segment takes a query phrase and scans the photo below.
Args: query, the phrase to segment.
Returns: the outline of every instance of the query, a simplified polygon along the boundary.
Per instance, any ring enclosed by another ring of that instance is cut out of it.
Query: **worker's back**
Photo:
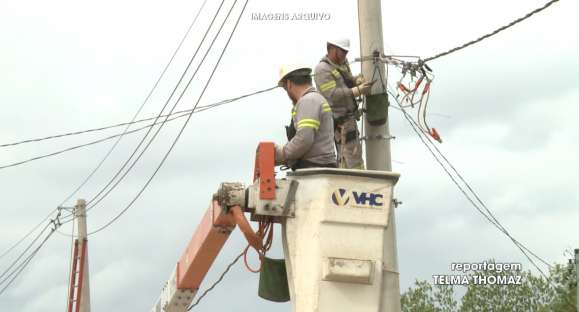
[[[298,131],[302,125],[312,125],[314,129],[314,141],[310,149],[302,157],[303,160],[319,164],[336,164],[336,159],[334,137],[334,130],[332,112],[328,103],[322,95],[315,91],[310,91],[300,98],[296,104],[295,109],[296,115],[292,117]]]

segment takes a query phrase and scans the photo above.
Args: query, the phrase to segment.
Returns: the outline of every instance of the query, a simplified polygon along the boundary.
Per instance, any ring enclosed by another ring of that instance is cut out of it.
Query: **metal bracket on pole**
[[[371,135],[363,136],[359,139],[362,140],[392,140],[396,139],[396,136],[386,136],[379,134],[373,136]]]

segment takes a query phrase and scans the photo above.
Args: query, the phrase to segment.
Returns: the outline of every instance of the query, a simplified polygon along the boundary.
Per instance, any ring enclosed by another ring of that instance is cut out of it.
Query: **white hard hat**
[[[278,86],[281,87],[283,86],[283,81],[291,75],[298,76],[308,76],[311,74],[312,70],[310,67],[302,65],[285,65],[280,68]]]
[[[338,39],[332,40],[327,41],[327,43],[333,45],[342,49],[348,52],[350,48],[350,40],[346,38],[342,38]]]

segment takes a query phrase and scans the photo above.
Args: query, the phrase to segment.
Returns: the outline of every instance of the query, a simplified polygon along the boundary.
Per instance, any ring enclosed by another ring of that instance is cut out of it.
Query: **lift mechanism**
[[[253,182],[248,188],[241,183],[233,182],[222,183],[210,202],[209,206],[165,286],[152,311],[157,312],[181,312],[187,310],[194,298],[211,266],[235,227],[238,226],[250,245],[258,251],[263,249],[261,237],[254,232],[246,218],[243,212],[250,212],[252,221],[268,220],[270,222],[278,222],[285,217],[293,217],[295,209],[293,202],[298,182],[281,179],[275,180],[275,148],[272,142],[261,142],[258,147],[256,155]]]

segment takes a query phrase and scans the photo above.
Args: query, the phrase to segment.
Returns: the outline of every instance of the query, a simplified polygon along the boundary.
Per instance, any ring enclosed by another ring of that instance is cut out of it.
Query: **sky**
[[[566,263],[569,249],[579,248],[579,200],[576,180],[579,133],[577,122],[579,94],[579,42],[575,33],[578,2],[562,0],[543,12],[487,40],[429,63],[434,73],[428,119],[441,135],[444,143],[438,145],[514,237],[550,263]],[[72,1],[0,1],[0,144],[130,121],[150,91],[201,6],[203,1],[102,1],[91,3]],[[256,145],[262,141],[285,142],[284,124],[289,120],[291,104],[283,90],[278,89],[193,115],[177,145],[144,193],[126,213],[108,228],[89,237],[91,302],[93,311],[150,311],[219,184],[226,181],[251,182]],[[397,110],[390,109],[393,170],[401,174],[394,196],[404,203],[396,209],[397,236],[401,291],[408,289],[418,279],[432,281],[432,275],[448,273],[452,262],[481,262],[487,260],[522,263],[524,270],[535,270],[508,238],[493,227],[470,205],[430,155]],[[216,72],[198,105],[204,105],[275,86],[280,65],[295,63],[315,65],[324,54],[327,39],[349,36],[353,45],[348,59],[360,56],[356,3],[352,1],[277,1],[251,0]],[[385,53],[429,57],[481,36],[545,4],[540,0],[510,1],[382,1]],[[0,255],[58,206],[87,177],[115,142],[110,141],[0,171],[2,202],[0,225]],[[60,311],[65,310],[72,228],[68,222],[53,235],[22,274],[0,298],[2,311]],[[183,118],[166,125],[139,162],[114,191],[88,214],[88,231],[99,228],[126,207],[154,171],[184,123]],[[290,305],[266,302],[257,296],[258,277],[238,263],[220,284],[195,309],[199,311],[290,311]],[[191,57],[220,2],[208,1],[188,38],[138,117],[152,117],[160,111]],[[117,134],[123,127],[90,134],[0,148],[0,166]],[[144,132],[125,136],[94,176],[65,206],[72,207],[77,198],[91,199],[108,182],[137,145]],[[175,110],[193,108],[226,41],[221,36]],[[204,286],[211,284],[246,244],[237,230],[230,238],[207,277]],[[251,18],[254,13],[326,13],[330,18],[322,21],[260,21]],[[2,273],[22,251],[29,240],[0,259]],[[271,256],[282,257],[280,235],[277,231]],[[201,49],[191,69],[195,69],[206,49]],[[398,69],[391,67],[390,83],[394,84]],[[230,34],[232,24],[227,24],[222,34]],[[360,72],[359,63],[352,65],[354,73]]]

